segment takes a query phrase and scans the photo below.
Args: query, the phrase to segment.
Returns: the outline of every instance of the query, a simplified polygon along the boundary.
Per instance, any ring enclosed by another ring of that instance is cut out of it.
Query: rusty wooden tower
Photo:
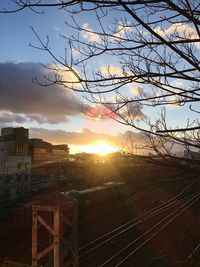
[[[57,267],[65,267],[73,265],[73,267],[78,267],[78,204],[77,200],[64,196],[57,192],[57,196],[53,195],[49,198],[41,201],[38,203],[32,206],[32,267],[46,266]]]

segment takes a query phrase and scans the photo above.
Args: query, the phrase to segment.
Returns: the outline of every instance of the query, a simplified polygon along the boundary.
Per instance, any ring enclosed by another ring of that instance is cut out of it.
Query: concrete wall
[[[11,201],[22,198],[26,196],[30,193],[31,187],[30,189],[31,183],[31,158],[27,156],[24,157],[20,156],[7,156],[6,153],[6,148],[3,152],[1,149],[3,148],[3,144],[1,144],[0,149],[0,196],[2,201],[6,200]]]

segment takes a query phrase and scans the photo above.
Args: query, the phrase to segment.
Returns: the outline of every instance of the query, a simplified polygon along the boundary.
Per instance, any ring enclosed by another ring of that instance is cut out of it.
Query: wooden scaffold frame
[[[59,204],[55,205],[33,205],[32,208],[32,267],[39,267],[41,259],[50,254],[53,258],[53,267],[65,267],[72,263],[73,267],[78,267],[78,228],[78,204],[77,200],[73,199],[73,200],[68,201],[63,205]],[[40,252],[38,248],[39,242],[39,233],[38,229],[42,226],[47,231],[51,237],[51,243],[45,248]],[[51,225],[47,219],[48,216],[54,219]],[[68,232],[67,239],[64,235],[66,228]],[[70,209],[69,215],[68,217],[68,212]],[[45,211],[45,217],[43,214]],[[65,259],[69,258],[68,261]]]

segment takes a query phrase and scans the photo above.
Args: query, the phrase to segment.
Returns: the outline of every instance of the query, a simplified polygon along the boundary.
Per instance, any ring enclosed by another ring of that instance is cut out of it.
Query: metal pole
[[[73,238],[74,242],[73,249],[74,249],[73,254],[73,267],[77,267],[79,266],[79,262],[78,247],[78,201],[76,200],[74,200],[74,209],[73,226]]]
[[[60,264],[60,211],[58,206],[57,206],[54,211],[54,267],[61,267]]]
[[[37,267],[38,263],[37,265],[37,211],[36,207],[33,206],[32,209],[32,265],[33,267]]]

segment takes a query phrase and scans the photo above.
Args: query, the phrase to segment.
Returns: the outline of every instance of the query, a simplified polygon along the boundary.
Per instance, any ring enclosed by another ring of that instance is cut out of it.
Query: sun
[[[92,145],[87,145],[85,148],[85,152],[88,153],[92,153],[97,154],[103,156],[104,156],[110,153],[116,152],[116,149],[109,144],[105,142],[99,142],[101,143],[90,144]]]

